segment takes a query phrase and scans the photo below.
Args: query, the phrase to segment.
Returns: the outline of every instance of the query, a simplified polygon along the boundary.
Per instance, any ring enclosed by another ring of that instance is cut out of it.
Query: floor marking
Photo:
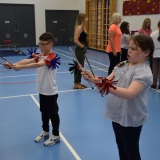
[[[38,74],[27,74],[25,75],[20,75],[10,76],[6,76],[0,77],[1,78],[14,78],[21,77],[32,76],[36,76]]]
[[[60,136],[63,141],[68,148],[76,159],[77,160],[81,160],[81,159],[72,147],[66,139],[60,131]],[[33,100],[37,105],[39,107],[40,109],[40,107],[39,103],[33,95],[30,95]]]
[[[90,58],[89,61],[91,61],[95,63],[99,64],[103,66],[109,67],[109,66],[99,62],[91,60]],[[57,50],[65,53],[72,54],[70,52],[64,51],[60,49],[54,48]],[[57,53],[69,58],[71,58],[71,57],[65,55],[58,52]],[[55,52],[56,52],[56,51],[55,50]],[[72,59],[73,59],[74,58],[72,58]]]
[[[105,66],[108,70],[109,66],[95,61],[89,59],[89,61],[93,61],[91,62],[96,63],[100,65]],[[105,72],[109,72],[107,70],[97,67],[93,65],[90,65],[93,67],[97,69],[101,70]],[[73,59],[74,59],[74,58],[63,54],[55,51],[55,53],[57,53],[68,58]],[[70,54],[71,53],[58,49],[56,49],[66,53]],[[84,64],[89,65],[87,63]],[[94,69],[93,68],[93,70],[94,70]]]
[[[22,97],[27,97],[33,95],[39,95],[36,93],[34,94],[30,94],[22,95],[12,96],[4,97],[0,97],[0,101],[2,99],[17,98]],[[86,88],[84,89],[76,89],[70,90],[58,91],[58,93],[62,93],[71,92],[76,92],[81,91],[92,90],[92,88]],[[96,89],[96,88],[97,87],[93,88]]]

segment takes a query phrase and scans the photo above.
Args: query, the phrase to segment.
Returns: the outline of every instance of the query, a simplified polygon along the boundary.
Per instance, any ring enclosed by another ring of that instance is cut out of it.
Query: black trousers
[[[124,61],[128,60],[127,56],[128,54],[128,49],[122,48],[121,49],[121,62]]]
[[[109,71],[108,69],[108,74],[109,76],[112,72],[115,66],[119,63],[120,63],[120,52],[117,52],[117,56],[115,56],[114,57],[113,52],[109,52],[111,53],[108,53],[110,62]]]
[[[143,126],[135,127],[124,127],[118,124],[119,123],[112,122],[113,129],[115,134],[117,146],[118,146],[120,160],[141,160],[139,149],[139,143],[140,135],[142,127]]]
[[[49,120],[51,120],[53,130],[52,128],[52,134],[56,136],[60,135],[59,134],[59,128],[60,120],[58,112],[59,108],[57,102],[58,94],[54,95],[51,95],[51,96],[39,94],[40,104],[40,108],[42,120],[42,127],[44,131],[49,132]]]
[[[77,59],[81,65],[83,68],[84,66],[85,57],[84,54],[86,53],[83,52],[84,50],[78,46],[76,46],[75,51],[75,55]],[[74,83],[81,83],[81,79],[82,77],[81,72],[79,69],[74,75]]]

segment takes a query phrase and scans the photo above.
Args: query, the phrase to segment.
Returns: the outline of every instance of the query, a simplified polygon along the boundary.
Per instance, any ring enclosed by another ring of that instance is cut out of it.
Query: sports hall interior
[[[157,23],[160,19],[160,6],[157,0],[130,0],[134,3],[140,4],[139,6],[145,13],[141,14],[138,13],[133,15],[130,13],[131,9],[136,10],[135,5],[124,7],[130,1],[120,0],[29,0],[0,0],[0,54],[8,60],[13,63],[28,57],[28,49],[35,48],[40,52],[38,45],[40,35],[47,31],[52,32],[55,38],[55,43],[52,51],[60,56],[61,64],[57,70],[57,74],[56,78],[59,94],[58,100],[60,119],[60,131],[61,143],[49,147],[45,147],[42,142],[38,144],[34,142],[34,139],[41,130],[41,121],[39,109],[39,98],[36,89],[36,69],[30,69],[17,71],[5,69],[1,64],[0,67],[0,153],[0,160],[93,160],[118,160],[119,156],[112,127],[111,121],[104,118],[104,110],[107,99],[107,95],[102,97],[95,86],[91,86],[88,82],[82,79],[82,81],[88,88],[81,90],[73,90],[73,75],[69,71],[69,63],[72,63],[74,58],[68,47],[69,45],[74,51],[75,45],[73,41],[75,20],[78,13],[86,13],[89,19],[89,23],[87,30],[89,37],[89,47],[86,54],[89,60],[95,74],[101,76],[107,76],[109,64],[109,58],[105,51],[107,42],[107,28],[110,24],[111,15],[115,12],[122,14],[122,21],[127,21],[130,25],[130,31],[136,34],[141,27],[145,18],[150,18],[152,31],[157,30]],[[149,117],[143,128],[140,141],[140,149],[142,160],[160,160],[160,152],[159,148],[160,144],[160,124],[160,92],[149,89],[148,109]],[[157,13],[148,14],[144,4],[147,4],[152,11]],[[85,61],[85,68],[89,69],[88,65]],[[155,4],[158,11],[155,10]]]

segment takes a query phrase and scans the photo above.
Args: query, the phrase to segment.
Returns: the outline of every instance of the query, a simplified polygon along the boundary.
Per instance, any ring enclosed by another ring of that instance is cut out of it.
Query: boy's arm
[[[43,61],[41,61],[39,62],[30,63],[26,64],[28,63],[23,64],[19,63],[21,64],[17,63],[16,63],[12,66],[11,66],[14,70],[18,70],[32,68],[36,68],[41,67],[46,65],[47,64]]]
[[[23,65],[31,63],[35,63],[35,62],[34,58],[30,59],[24,59],[18,62],[14,63],[16,65]]]

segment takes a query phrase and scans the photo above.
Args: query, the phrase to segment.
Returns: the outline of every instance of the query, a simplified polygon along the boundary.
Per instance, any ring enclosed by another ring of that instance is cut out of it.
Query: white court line
[[[38,93],[34,93],[36,94],[30,94],[22,95],[12,96],[4,97],[0,97],[0,100],[3,99],[18,98],[21,97],[26,97],[32,95],[38,95]],[[58,91],[58,93],[72,92],[76,92],[81,90],[76,89],[78,90],[72,89],[74,90],[70,90]],[[86,89],[82,89],[81,91],[90,90],[92,90],[92,88],[84,88]],[[94,89],[96,89],[95,87]]]
[[[81,159],[72,147],[66,139],[60,131],[60,136],[63,141],[68,148],[76,159],[77,160],[81,160]],[[40,106],[38,102],[33,95],[30,95],[33,100],[37,105],[40,109]]]
[[[91,61],[95,63],[99,64],[106,67],[110,67],[109,66],[99,62],[91,60],[90,58],[89,61]],[[57,50],[65,53],[72,54],[70,52],[64,51],[60,49],[56,48],[55,49]],[[58,52],[57,53],[69,58],[71,58],[71,57],[65,55]],[[72,58],[72,59],[73,59],[74,58]]]
[[[68,58],[73,59],[73,57],[68,56],[58,52],[54,51],[54,52],[59,54]],[[101,70],[105,72],[109,72],[101,68],[97,67],[93,65],[90,66],[93,67],[99,70]],[[105,65],[101,63],[99,63],[89,59],[89,61],[91,61],[98,64],[102,65],[108,68],[110,66]],[[56,49],[66,53],[71,54],[68,52],[66,52],[62,50],[58,49]],[[89,65],[86,63],[85,63],[85,64]],[[93,68],[93,70],[94,70],[94,69]]]
[[[35,76],[37,74],[28,74],[26,75],[20,75],[10,76],[6,76],[0,77],[1,78],[8,78],[21,77],[31,76]]]

